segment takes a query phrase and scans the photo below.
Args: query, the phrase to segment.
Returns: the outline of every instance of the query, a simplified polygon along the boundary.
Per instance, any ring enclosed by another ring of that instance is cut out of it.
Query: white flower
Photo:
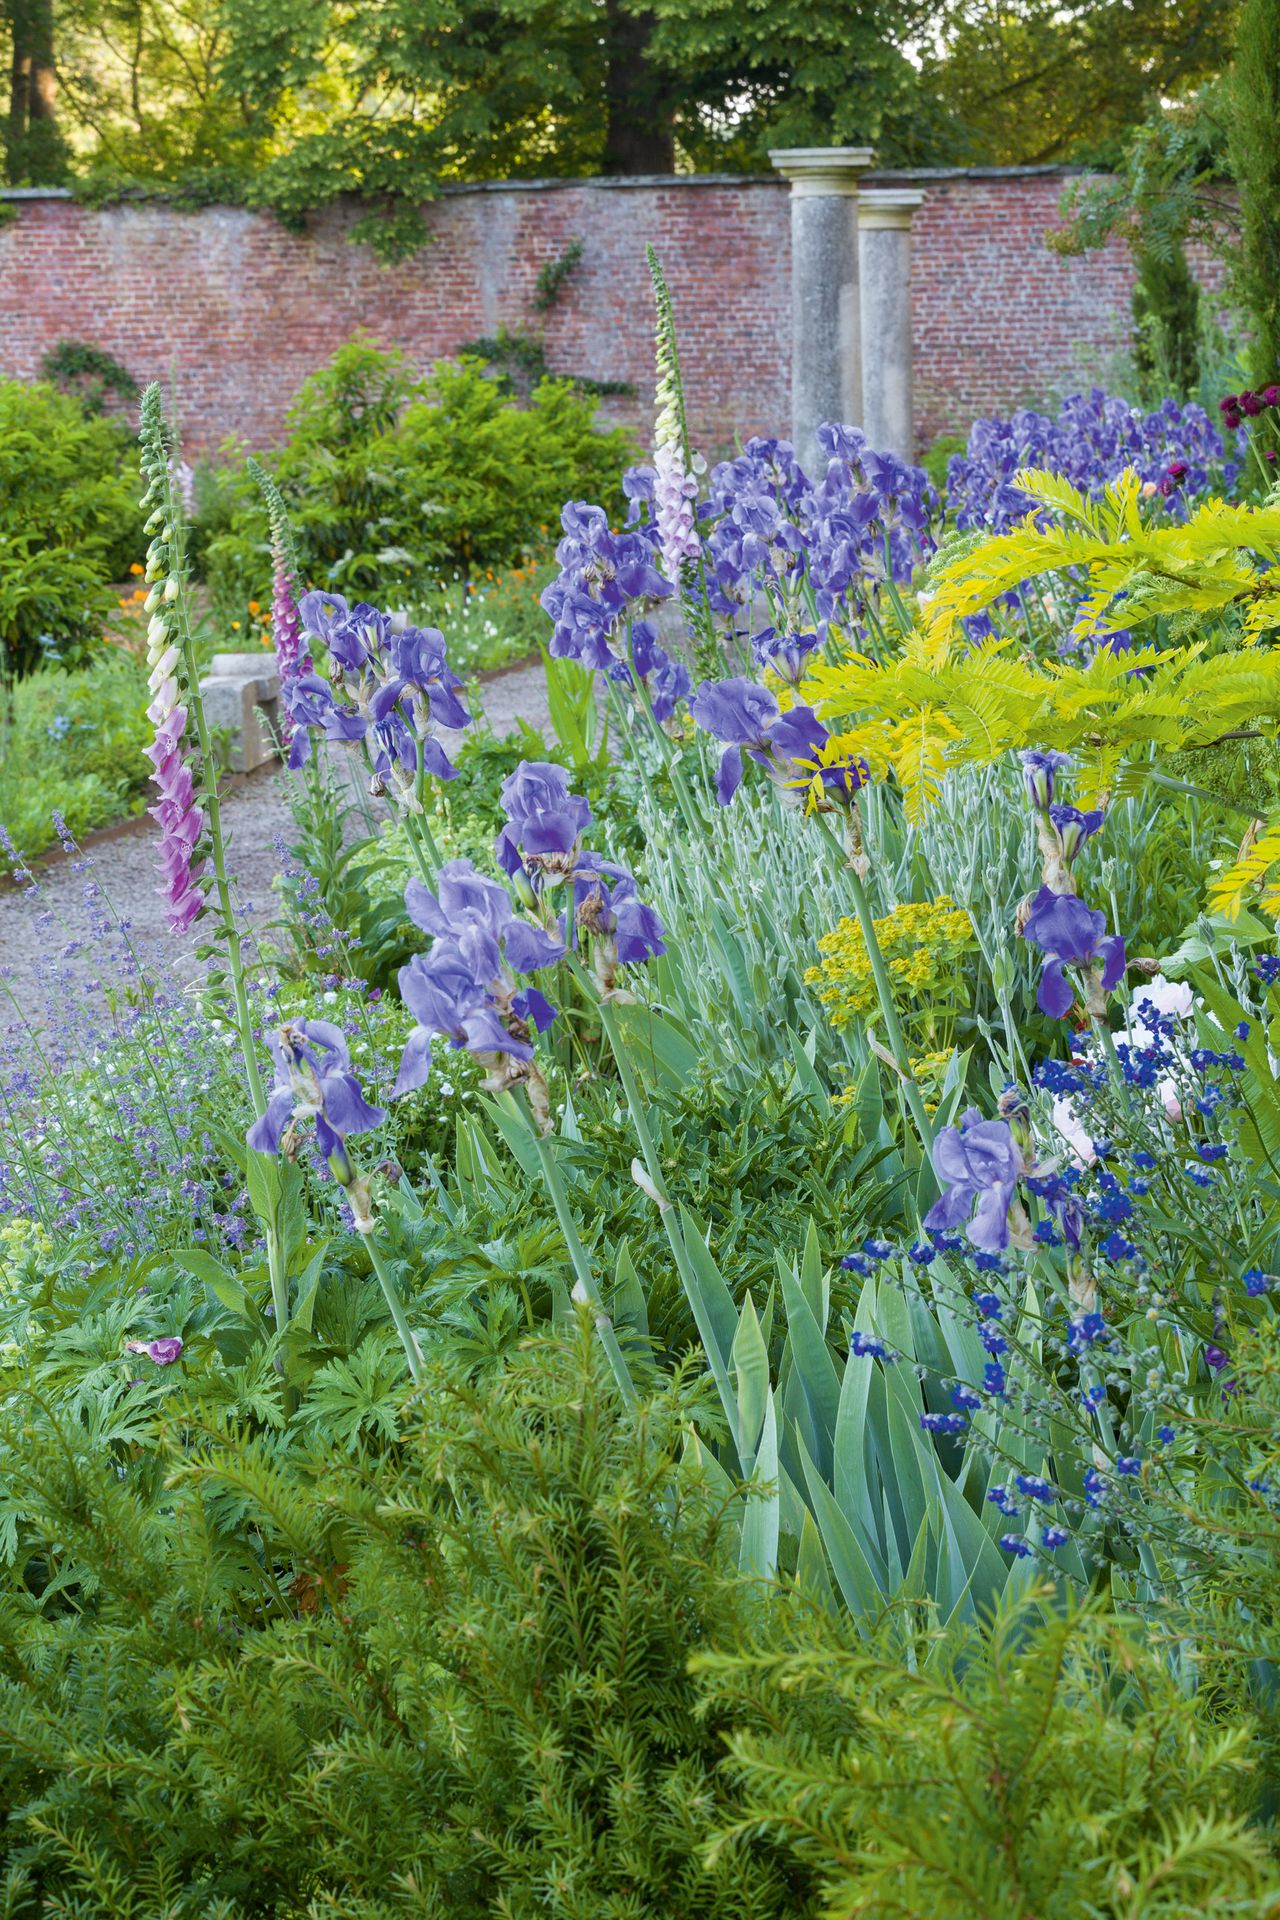
[[[1056,1131],[1066,1143],[1076,1164],[1081,1167],[1086,1168],[1096,1163],[1097,1156],[1090,1135],[1084,1127],[1070,1099],[1064,1096],[1054,1098],[1051,1114],[1051,1123]]]

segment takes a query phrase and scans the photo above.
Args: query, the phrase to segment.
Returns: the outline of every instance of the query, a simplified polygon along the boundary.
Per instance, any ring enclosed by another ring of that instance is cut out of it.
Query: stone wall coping
[[[453,183],[441,187],[441,199],[481,193],[537,192],[584,189],[600,191],[770,186],[784,192],[787,183],[775,172],[703,173],[644,176],[582,176]],[[1046,163],[1020,166],[950,167],[902,169],[870,169],[860,174],[863,188],[919,183],[1083,176],[1095,170],[1074,164]],[[64,201],[84,205],[87,211],[98,211],[67,187],[0,187],[0,202]],[[124,191],[107,206],[145,202],[169,203],[171,196],[164,191],[141,187]],[[177,208],[198,215],[213,207]],[[234,203],[220,203],[238,211],[248,211]]]

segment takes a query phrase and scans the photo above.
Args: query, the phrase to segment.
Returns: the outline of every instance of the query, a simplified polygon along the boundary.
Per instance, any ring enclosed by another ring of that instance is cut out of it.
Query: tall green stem
[[[602,1301],[589,1260],[578,1233],[562,1178],[549,1144],[526,1106],[517,1100],[516,1105],[533,1139],[543,1179],[551,1198],[575,1275],[575,1293],[591,1309],[596,1329],[624,1403],[631,1409],[639,1403],[628,1365]]]
[[[405,1353],[411,1377],[416,1385],[420,1385],[424,1377],[424,1362],[416,1337],[410,1327],[396,1288],[375,1234],[370,1232],[364,1238],[375,1273]]]
[[[169,550],[166,560],[148,573],[153,580],[165,576],[164,602],[176,619],[187,709],[195,723],[199,752],[199,779],[208,829],[216,899],[235,1006],[235,1023],[255,1118],[265,1113],[266,1095],[258,1062],[246,982],[242,935],[236,919],[227,865],[216,760],[199,684],[199,672],[188,602],[183,515],[174,485],[167,438],[160,414],[159,391],[153,387],[144,398],[142,434],[145,471],[150,482],[149,498],[159,496],[167,530],[161,537]],[[276,1329],[282,1330],[288,1321],[288,1294],[277,1218],[263,1220]]]
[[[619,1030],[613,1006],[606,998],[598,1002],[602,1024],[621,1080],[627,1108],[676,1267],[691,1308],[738,1455],[742,1455],[738,1401],[705,1310],[703,1292],[694,1273],[679,1221],[667,1189],[636,1076]]]
[[[839,857],[840,867],[849,888],[872,970],[891,1056],[926,1158],[932,1159],[933,1131],[919,1088],[910,1071],[909,1055],[894,1000],[888,971],[875,929],[873,914],[862,877],[846,856],[825,814],[818,814],[818,819]]]

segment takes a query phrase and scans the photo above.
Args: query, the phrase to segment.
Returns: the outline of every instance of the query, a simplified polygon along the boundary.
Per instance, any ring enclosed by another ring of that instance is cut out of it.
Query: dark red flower
[[[1252,391],[1245,391],[1239,397],[1239,404],[1242,411],[1249,417],[1257,417],[1264,409],[1264,402],[1261,395]]]

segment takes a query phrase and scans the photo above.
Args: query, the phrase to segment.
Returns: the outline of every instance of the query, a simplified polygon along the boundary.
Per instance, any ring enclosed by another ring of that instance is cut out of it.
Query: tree
[[[799,0],[773,0],[755,9],[721,0],[405,0],[234,0],[225,14],[230,38],[222,83],[270,118],[275,153],[253,190],[294,216],[350,190],[380,202],[393,218],[385,233],[393,244],[413,239],[418,206],[440,179],[671,172],[682,160],[736,168],[766,165],[768,145],[855,139],[877,141],[886,160],[910,157],[915,70],[891,37],[905,17],[881,0],[838,0],[818,11]]]
[[[66,173],[66,153],[57,120],[53,0],[6,0],[2,18],[7,29],[10,47],[10,79],[8,112],[3,132],[6,175],[10,183],[43,184],[60,181]]]
[[[1251,375],[1260,387],[1280,380],[1280,0],[1244,0],[1237,33],[1236,60],[1228,91],[1228,120],[1230,160],[1241,203],[1241,239],[1234,277],[1235,290],[1249,322]]]
[[[1238,204],[1228,173],[1225,85],[1219,80],[1205,87],[1179,106],[1158,105],[1124,143],[1109,177],[1072,181],[1062,198],[1063,226],[1047,236],[1054,250],[1068,255],[1103,246],[1117,232],[1127,241],[1135,264],[1136,361],[1145,391],[1189,397],[1200,376],[1201,302],[1185,249],[1193,238],[1229,258],[1239,227]]]
[[[1230,57],[1234,4],[1224,0],[939,0],[931,24],[932,50],[924,62],[924,82],[952,113],[957,156],[970,163],[1031,164],[1071,159],[1110,165],[1126,136],[1162,101],[1176,98],[1220,72]]]

